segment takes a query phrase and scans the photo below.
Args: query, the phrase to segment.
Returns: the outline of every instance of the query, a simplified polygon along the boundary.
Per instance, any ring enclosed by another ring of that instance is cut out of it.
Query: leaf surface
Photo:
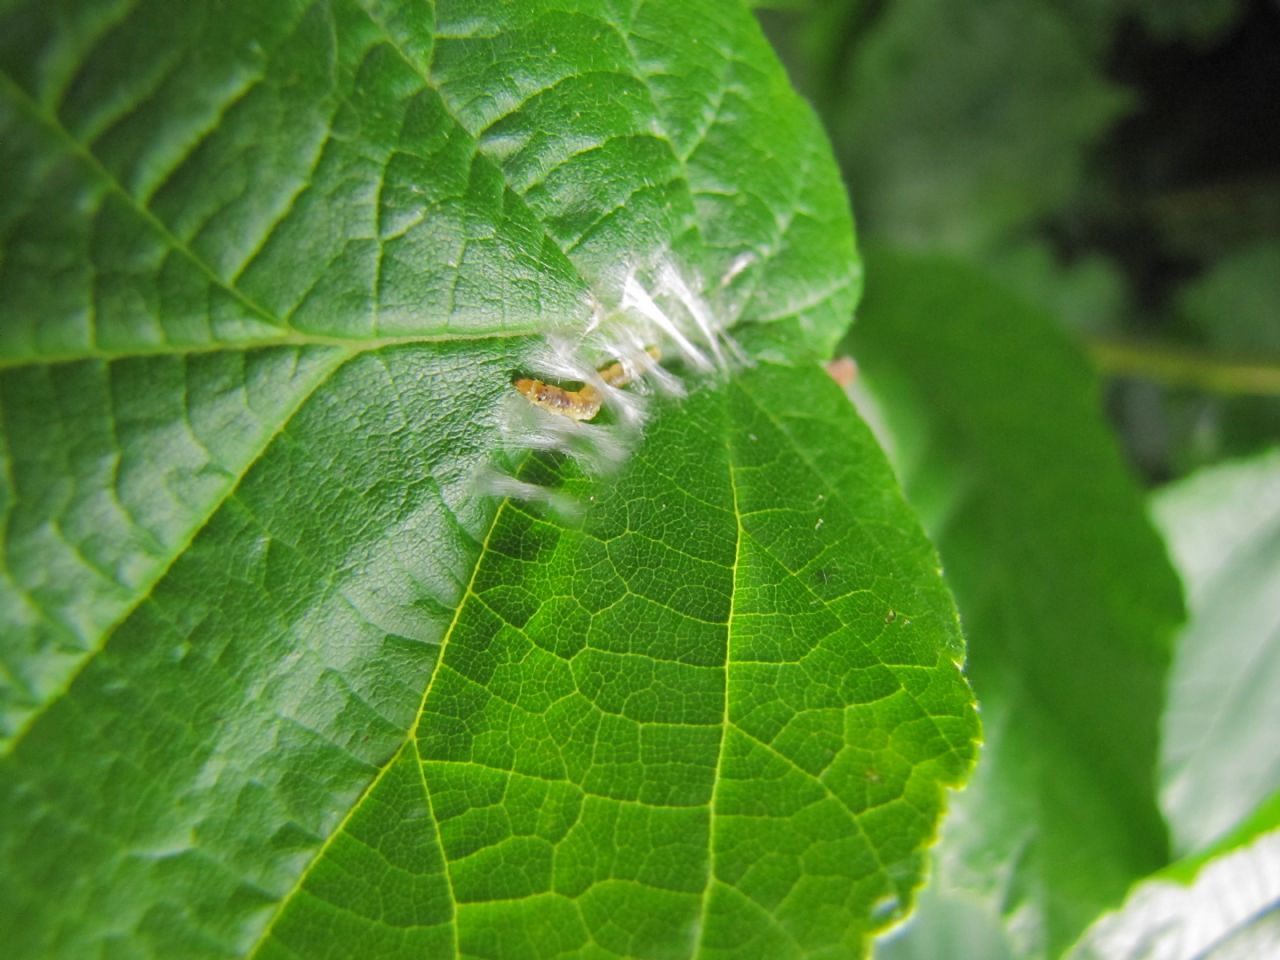
[[[905,911],[948,786],[967,774],[976,727],[955,613],[932,554],[871,437],[817,365],[843,330],[860,282],[846,203],[826,143],[744,10],[717,2],[331,2],[312,4],[8,3],[0,14],[0,506],[5,518],[0,596],[0,911],[11,957],[154,956],[859,956],[870,933]],[[758,363],[726,381],[680,367],[690,396],[652,396],[642,434],[605,421],[589,436],[624,439],[613,474],[586,476],[560,454],[528,457],[511,429],[512,383],[556,342],[577,342],[601,313],[621,315],[624,277],[674,263]],[[483,478],[513,458],[523,479],[578,506],[578,520],[494,496]]]
[[[590,298],[610,296],[627,261],[668,250],[692,275],[718,279],[743,255],[752,259],[734,278],[744,324],[776,327],[782,355],[821,356],[846,323],[858,279],[846,205],[824,141],[745,12],[665,3],[618,12],[608,3],[541,4],[285,3],[265,14],[198,4],[178,16],[165,4],[69,4],[59,10],[35,2],[12,5],[0,43],[0,122],[4,130],[0,345],[6,374],[9,482],[25,502],[5,542],[17,552],[3,610],[38,648],[9,659],[2,728],[9,736],[51,697],[110,626],[137,603],[269,440],[337,365],[387,346],[465,338],[508,338],[508,363],[519,370],[522,335],[578,332],[592,321]],[[128,468],[163,448],[170,473],[157,491]],[[669,45],[666,31],[679,19],[723,42]],[[77,361],[52,378],[49,363]]]
[[[953,608],[940,583],[921,580],[934,561],[926,540],[895,534],[911,521],[904,505],[886,491],[887,467],[867,455],[871,436],[849,420],[844,400],[819,372],[762,366],[727,388],[695,393],[676,416],[656,421],[631,469],[607,488],[570,478],[566,490],[591,504],[580,525],[567,528],[511,500],[502,506],[403,751],[378,775],[358,809],[409,799],[424,817],[422,798],[402,786],[398,766],[421,770],[449,876],[430,865],[418,878],[437,903],[438,949],[453,936],[462,955],[774,956],[859,955],[869,930],[901,914],[921,873],[921,846],[939,812],[939,782],[957,783],[969,766],[976,723],[956,661],[960,655]],[[306,936],[347,906],[335,844],[284,906],[260,955],[287,956],[312,949]],[[550,480],[539,461],[525,475]],[[839,431],[841,452],[832,452],[828,432]]]

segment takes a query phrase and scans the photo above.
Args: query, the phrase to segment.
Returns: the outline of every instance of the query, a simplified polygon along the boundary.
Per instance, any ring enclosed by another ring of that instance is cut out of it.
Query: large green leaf
[[[873,283],[852,343],[905,487],[938,545],[966,627],[973,684],[982,704],[985,741],[981,761],[945,827],[938,854],[940,901],[954,900],[956,910],[921,911],[917,930],[891,945],[885,956],[930,956],[928,944],[947,941],[930,926],[973,921],[974,904],[1006,923],[1011,956],[1057,956],[1103,908],[1117,904],[1130,883],[1166,862],[1166,841],[1154,781],[1162,687],[1170,633],[1181,611],[1176,579],[1099,415],[1093,383],[1081,358],[1049,317],[1021,302],[981,272],[949,259],[882,254],[867,260]]]
[[[905,912],[948,785],[966,775],[976,729],[954,610],[926,543],[869,434],[816,364],[845,327],[859,283],[847,207],[826,143],[742,8],[709,0],[536,2],[46,3],[7,2],[0,17],[0,506],[5,518],[0,596],[0,900],[7,956],[858,956],[870,933]],[[510,379],[551,361],[604,362],[608,337],[655,335],[654,311],[669,322],[670,365],[689,392],[651,395],[643,428],[527,420]],[[706,376],[679,342],[701,332],[710,313],[758,363]],[[493,491],[558,496],[576,520]]]
[[[51,695],[108,626],[135,605],[269,440],[338,364],[393,344],[580,330],[592,320],[589,298],[613,295],[619,264],[663,250],[713,282],[745,253],[757,259],[734,280],[748,297],[741,320],[779,325],[793,355],[824,351],[846,323],[856,285],[847,209],[817,125],[791,93],[748,16],[708,5],[650,4],[624,16],[607,4],[443,4],[437,11],[425,4],[273,4],[271,15],[200,7],[32,3],[11,10],[0,33],[3,235],[1,348],[8,374],[10,433],[10,475],[25,504],[6,538],[16,557],[4,607],[46,658],[9,666],[17,681],[6,693],[4,729],[9,734]],[[685,19],[688,32],[718,36],[718,43],[667,44],[668,31]],[[48,361],[129,359],[130,364],[62,367],[54,379]],[[517,367],[520,345],[489,347]]]

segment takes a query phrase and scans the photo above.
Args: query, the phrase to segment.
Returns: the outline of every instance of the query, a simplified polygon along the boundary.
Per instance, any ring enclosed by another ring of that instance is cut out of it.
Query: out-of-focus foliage
[[[1122,271],[1114,261],[1099,253],[1088,254],[1069,263],[1060,262],[1047,242],[1029,241],[1008,245],[986,258],[994,275],[1028,302],[1042,307],[1050,317],[1055,317],[1072,330],[1098,335],[1113,334],[1119,329],[1131,307],[1131,300]]]
[[[1069,954],[1069,960],[1171,960],[1188,956],[1200,960],[1256,960],[1273,957],[1280,940],[1280,800],[1280,793],[1276,793],[1230,836],[1203,853],[1174,863],[1134,888],[1122,908],[1099,919]]]
[[[1177,305],[1179,313],[1208,343],[1229,353],[1253,355],[1260,352],[1265,355],[1280,356],[1280,241],[1250,245],[1221,258],[1202,276],[1182,289]]]
[[[1187,594],[1190,618],[1178,638],[1162,723],[1161,798],[1177,859],[1131,890],[1122,908],[1098,919],[1070,953],[1071,960],[1164,960],[1192,956],[1206,960],[1252,960],[1275,955],[1280,941],[1280,742],[1274,735],[1280,724],[1280,583],[1280,448],[1256,458],[1207,468],[1154,494],[1153,514],[1167,541]]]
[[[1096,55],[1105,56],[1114,32],[1125,19],[1135,21],[1155,39],[1163,41],[1183,40],[1201,44],[1211,42],[1231,25],[1241,6],[1239,0],[1047,0],[1072,25],[1077,35]]]
[[[879,238],[910,246],[966,251],[991,249],[1020,227],[1050,213],[1076,190],[1084,166],[1080,147],[1098,136],[1126,105],[1128,98],[1095,70],[1093,61],[1076,43],[1068,20],[1039,0],[906,0],[883,6],[834,73],[841,92],[827,101],[836,146],[852,182],[875,185],[859,198],[858,214],[867,230]],[[1045,111],[1045,103],[1054,102],[1058,109]]]

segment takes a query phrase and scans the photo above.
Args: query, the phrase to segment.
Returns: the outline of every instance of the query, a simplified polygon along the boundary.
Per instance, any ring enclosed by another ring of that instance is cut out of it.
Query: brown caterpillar
[[[538,380],[523,378],[515,381],[513,385],[518,392],[533,404],[552,413],[580,421],[592,420],[598,413],[604,399],[599,389],[589,383],[576,390],[570,390]],[[607,385],[613,387],[623,387],[632,380],[623,364],[616,361],[598,370],[599,377]],[[645,350],[654,361],[660,360],[660,349],[655,346]]]

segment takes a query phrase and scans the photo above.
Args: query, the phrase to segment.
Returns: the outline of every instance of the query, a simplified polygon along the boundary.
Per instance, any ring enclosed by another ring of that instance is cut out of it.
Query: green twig
[[[1106,375],[1147,380],[1169,386],[1197,389],[1205,392],[1227,394],[1280,395],[1280,360],[1245,361],[1209,356],[1183,349],[1140,341],[1092,340],[1087,343],[1088,350],[1098,368]]]

